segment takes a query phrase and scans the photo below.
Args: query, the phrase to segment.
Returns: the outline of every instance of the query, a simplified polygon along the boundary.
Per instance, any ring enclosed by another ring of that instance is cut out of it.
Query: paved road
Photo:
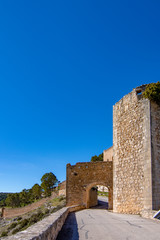
[[[137,215],[126,215],[113,213],[108,211],[104,209],[87,209],[85,210],[79,211],[75,213],[70,213],[62,229],[57,238],[57,240],[155,240],[160,239],[160,221],[156,221],[142,218]]]
[[[100,196],[98,196],[98,206],[92,208],[101,209],[108,209],[108,197]]]

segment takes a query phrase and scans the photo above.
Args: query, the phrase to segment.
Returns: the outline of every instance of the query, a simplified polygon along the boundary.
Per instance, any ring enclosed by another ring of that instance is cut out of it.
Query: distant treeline
[[[22,207],[26,205],[30,204],[43,197],[47,197],[50,196],[52,191],[58,182],[58,181],[55,175],[51,172],[43,175],[41,179],[41,185],[37,184],[33,184],[35,185],[30,189],[24,189],[19,193],[1,193],[1,196],[0,207],[5,207],[3,206],[12,207]]]
[[[91,161],[92,162],[103,161],[103,153],[101,153],[101,154],[97,156],[98,155],[92,156]]]
[[[10,193],[5,193],[1,192],[0,195],[0,201],[4,200],[8,197],[6,196]]]

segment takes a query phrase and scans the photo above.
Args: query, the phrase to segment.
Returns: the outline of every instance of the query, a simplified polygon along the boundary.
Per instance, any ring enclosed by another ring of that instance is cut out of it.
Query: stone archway
[[[109,199],[108,203],[109,205],[109,209],[112,209],[113,205],[113,166],[111,161],[107,161],[105,162],[87,162],[77,163],[76,165],[72,166],[69,164],[67,164],[67,168],[66,189],[66,194],[67,206],[76,205],[80,205],[85,206],[87,209],[89,205],[88,202],[88,197],[89,191],[93,185],[103,185],[109,188]]]
[[[100,185],[104,186],[108,188],[108,195],[109,193],[108,198],[108,209],[113,209],[113,188],[112,188],[109,186],[104,185],[104,183],[102,182],[97,181],[92,183],[88,185],[87,184],[85,198],[84,200],[86,208],[89,208],[90,206],[90,190],[91,190],[93,186]]]

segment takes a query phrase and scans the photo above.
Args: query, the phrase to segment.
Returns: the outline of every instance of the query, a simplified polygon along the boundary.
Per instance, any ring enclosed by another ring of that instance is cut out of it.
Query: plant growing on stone
[[[159,81],[156,83],[152,83],[147,85],[145,91],[144,90],[143,95],[144,97],[149,99],[149,100],[154,102],[158,104],[159,106],[160,104],[160,83]]]

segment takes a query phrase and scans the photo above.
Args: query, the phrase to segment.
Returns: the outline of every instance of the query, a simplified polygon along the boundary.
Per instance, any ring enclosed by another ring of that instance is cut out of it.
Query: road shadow
[[[76,217],[74,212],[71,213],[70,212],[63,226],[56,239],[57,240],[79,240],[78,226],[77,223]]]
[[[98,205],[91,207],[91,209],[108,209],[108,202],[100,200],[98,200]]]

